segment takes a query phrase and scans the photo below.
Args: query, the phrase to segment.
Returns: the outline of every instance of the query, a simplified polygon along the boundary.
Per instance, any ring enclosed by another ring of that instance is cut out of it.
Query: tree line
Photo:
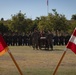
[[[1,18],[0,23],[0,32],[3,33],[14,32],[23,33],[27,33],[31,31],[32,32],[36,27],[38,30],[42,30],[46,31],[51,30],[56,33],[58,32],[67,33],[71,34],[74,29],[76,26],[76,14],[72,15],[72,16],[71,20],[67,20],[65,16],[66,15],[60,14],[55,10],[57,9],[52,9],[53,13],[48,13],[48,15],[46,16],[42,16],[38,17],[37,16],[35,20],[30,19],[32,18],[27,18],[26,14],[25,14],[20,11],[16,14],[12,15],[11,14],[11,19],[5,20],[3,19],[5,18]]]

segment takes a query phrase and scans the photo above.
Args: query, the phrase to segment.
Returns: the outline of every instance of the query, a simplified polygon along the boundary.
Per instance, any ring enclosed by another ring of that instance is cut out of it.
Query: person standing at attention
[[[37,29],[34,29],[34,32],[32,34],[32,45],[33,49],[37,49],[38,50],[39,43],[38,40],[39,42],[39,37],[40,35]]]
[[[53,35],[51,31],[48,31],[47,37],[46,37],[48,44],[48,50],[50,47],[52,51],[53,49]]]

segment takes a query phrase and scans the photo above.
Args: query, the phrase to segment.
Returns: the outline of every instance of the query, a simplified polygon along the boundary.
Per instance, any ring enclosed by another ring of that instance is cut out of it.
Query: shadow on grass
[[[42,51],[64,51],[61,49],[52,49],[54,50],[48,49],[39,49]]]
[[[39,50],[45,51],[64,51],[65,47],[66,46],[53,46],[53,50],[50,49],[52,48],[47,49],[49,48],[45,47],[47,48],[43,47]]]

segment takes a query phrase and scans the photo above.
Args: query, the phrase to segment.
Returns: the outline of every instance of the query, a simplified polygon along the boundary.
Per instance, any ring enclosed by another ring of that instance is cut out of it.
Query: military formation
[[[53,32],[49,30],[46,32],[45,33],[42,29],[42,31],[39,31],[36,29],[35,28],[33,32],[25,33],[19,33],[15,32],[9,33],[4,33],[3,35],[4,39],[6,42],[8,46],[32,46],[33,49],[38,49],[36,50],[44,48],[48,50],[53,50],[53,46],[58,45],[66,45],[70,37],[70,35],[68,34],[64,34],[66,35],[60,34],[61,35],[57,34],[53,34]]]

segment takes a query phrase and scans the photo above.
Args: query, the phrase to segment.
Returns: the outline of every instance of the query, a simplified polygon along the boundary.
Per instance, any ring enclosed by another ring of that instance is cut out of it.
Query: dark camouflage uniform
[[[48,50],[50,47],[52,51],[53,49],[53,35],[49,30],[46,38],[48,43]]]
[[[35,48],[38,49],[38,47],[39,41],[38,43],[39,37],[39,32],[37,30],[34,30],[33,34],[32,32],[32,45],[34,50]]]

